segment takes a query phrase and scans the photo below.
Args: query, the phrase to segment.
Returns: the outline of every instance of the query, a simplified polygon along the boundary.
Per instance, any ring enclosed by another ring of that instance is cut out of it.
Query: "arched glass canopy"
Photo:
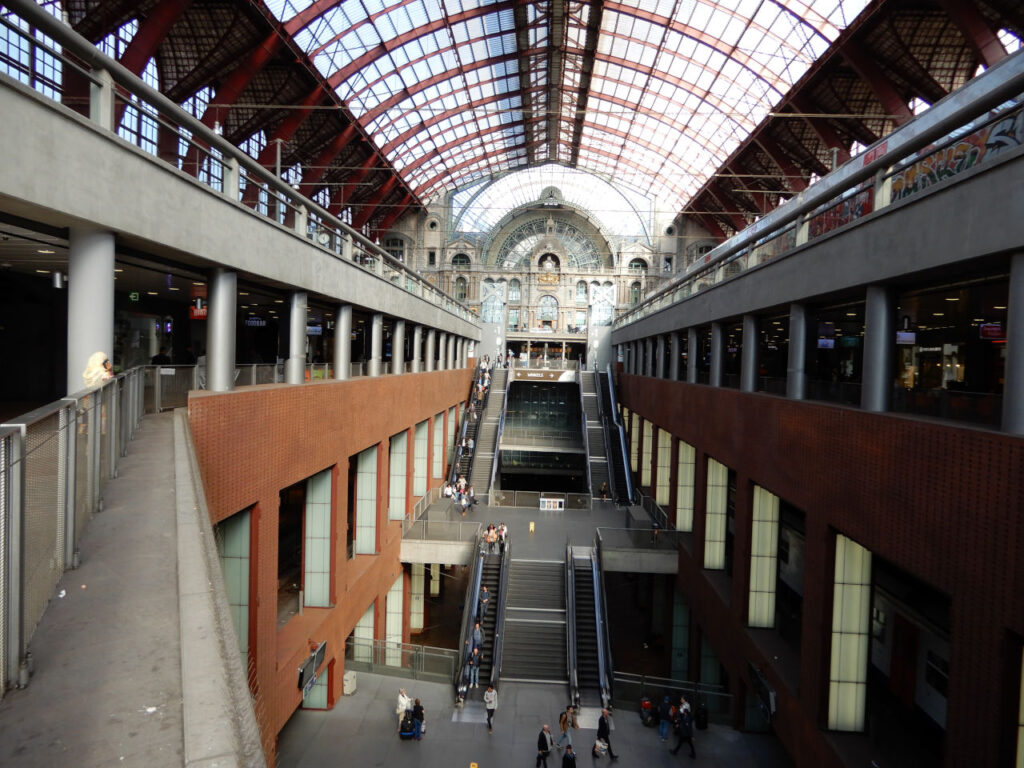
[[[282,29],[307,56],[415,193],[423,200],[509,170],[553,163],[589,170],[660,200],[670,209],[680,209],[867,4],[865,0],[658,0],[640,5],[615,2],[569,4],[564,14],[553,14],[551,3],[504,0],[266,0]]]

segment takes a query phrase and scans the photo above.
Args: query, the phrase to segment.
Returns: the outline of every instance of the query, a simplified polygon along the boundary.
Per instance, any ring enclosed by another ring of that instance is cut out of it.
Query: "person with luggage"
[[[412,699],[408,695],[405,688],[401,688],[398,695],[396,707],[396,712],[399,728],[401,731],[402,722],[407,711],[411,710],[412,704]]]
[[[416,698],[411,711],[413,720],[414,730],[414,738],[420,741],[425,728],[425,713],[424,708],[421,703],[420,699]]]
[[[609,713],[606,708],[602,708],[600,717],[598,723],[597,739],[604,742],[607,748],[608,753],[611,759],[618,759],[618,755],[615,754],[610,743],[610,730]],[[600,756],[597,743],[595,743],[593,753],[596,758]]]
[[[550,754],[553,744],[553,738],[548,724],[543,725],[538,737],[537,745],[538,751],[535,768],[541,768],[542,765],[547,768],[547,758]]]

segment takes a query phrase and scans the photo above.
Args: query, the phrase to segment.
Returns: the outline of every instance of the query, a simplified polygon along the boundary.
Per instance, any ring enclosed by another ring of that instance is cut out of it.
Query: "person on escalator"
[[[469,687],[474,688],[478,687],[479,681],[479,672],[482,659],[479,649],[474,647],[467,663],[470,671],[470,682]]]

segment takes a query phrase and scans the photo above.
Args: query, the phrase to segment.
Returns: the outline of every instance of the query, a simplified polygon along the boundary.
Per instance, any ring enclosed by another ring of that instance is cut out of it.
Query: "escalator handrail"
[[[481,537],[478,537],[475,544],[477,555],[474,561],[467,588],[462,624],[459,640],[461,652],[460,661],[453,681],[456,691],[456,698],[464,698],[466,692],[461,689],[468,674],[466,664],[472,650],[470,641],[472,629],[475,624],[478,607],[484,557],[480,549]]]
[[[574,573],[575,567],[572,552],[571,543],[567,543],[566,550],[565,584],[567,668],[569,675],[569,686],[570,700],[574,705],[578,705],[580,697],[578,678],[576,643],[575,583]]]
[[[583,383],[582,380],[583,372],[577,368],[575,376],[579,394],[581,418],[581,430],[583,443],[585,454],[585,461],[587,484],[586,486],[590,491],[592,497],[594,493],[590,464],[589,435],[587,428],[587,418],[584,403]]]
[[[632,482],[630,461],[625,438],[625,430],[620,418],[619,419],[615,395],[615,389],[611,371],[610,363],[607,368],[609,392],[616,417],[615,421],[618,426],[619,437],[619,441],[622,452],[622,457],[625,479],[627,487],[626,492],[630,504],[634,499],[634,487]]]
[[[600,372],[594,371],[594,377],[601,427],[602,438],[604,442],[606,460],[608,468],[608,473],[610,484],[611,499],[618,498],[617,482],[613,468],[612,457],[611,443],[609,439],[607,422],[610,421],[610,417],[604,413],[604,409],[602,392],[600,380]]]
[[[598,661],[602,703],[606,707],[610,705],[612,697],[613,668],[610,641],[606,594],[604,583],[603,569],[601,563],[600,533],[598,530],[593,553],[591,557],[591,564],[594,583],[596,624],[598,648]]]
[[[495,621],[494,635],[492,649],[492,662],[490,684],[496,687],[499,679],[502,657],[503,639],[510,565],[511,558],[510,554],[511,538],[510,534],[506,534],[504,549],[500,569]]]
[[[495,437],[495,441],[490,482],[488,489],[489,494],[493,490],[499,462],[500,453],[499,449],[505,423],[511,379],[511,374],[512,368],[507,369],[503,402],[497,430]]]

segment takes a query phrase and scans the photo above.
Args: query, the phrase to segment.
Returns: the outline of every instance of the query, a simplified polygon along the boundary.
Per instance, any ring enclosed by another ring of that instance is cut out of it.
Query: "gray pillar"
[[[304,384],[306,359],[305,350],[307,315],[307,294],[302,291],[295,291],[290,295],[289,308],[289,356],[286,362],[285,371],[285,383],[293,385]]]
[[[448,349],[448,369],[453,370],[456,368],[456,351],[457,337],[453,334],[449,334]]]
[[[437,336],[437,346],[438,350],[437,359],[437,370],[446,370],[447,333],[439,332]]]
[[[421,363],[421,357],[423,330],[422,326],[418,324],[414,326],[413,333],[411,355],[411,369],[413,373],[417,373],[422,370]]]
[[[397,375],[405,372],[405,321],[400,319],[395,319],[392,335],[392,364],[391,369],[393,374]]]
[[[654,339],[651,337],[647,337],[644,341],[644,376],[653,377],[655,372],[654,359]]]
[[[656,351],[655,370],[654,374],[657,378],[661,379],[665,378],[665,334],[659,334],[656,339]]]
[[[346,380],[350,377],[351,361],[352,305],[339,305],[336,312],[337,321],[335,326],[334,349],[334,379],[339,380]]]
[[[687,360],[686,381],[689,383],[697,383],[697,372],[699,348],[697,328],[693,327],[687,329],[687,351],[688,355]]]
[[[221,392],[232,391],[234,384],[234,376],[237,300],[237,274],[222,268],[215,268],[209,284],[209,295],[207,331],[207,387],[210,391]]]
[[[66,395],[84,389],[82,374],[91,354],[101,351],[112,360],[114,324],[114,280],[115,242],[113,233],[71,228],[69,235],[68,287]]]
[[[371,318],[371,349],[367,375],[371,377],[376,377],[381,375],[383,339],[383,315],[380,313],[374,313]]]
[[[1007,311],[1004,385],[1002,415],[1002,429],[1006,432],[1019,435],[1024,434],[1024,252],[1013,254],[1011,261]]]
[[[812,349],[811,342],[816,333],[816,328],[805,305],[793,302],[790,306],[789,323],[789,339],[787,369],[787,398],[801,400],[807,397],[808,374],[807,369],[808,351]]]
[[[722,381],[724,357],[725,337],[723,326],[720,322],[711,323],[710,362],[710,378],[709,382],[711,386],[722,387]]]
[[[757,317],[750,314],[743,315],[740,390],[744,392],[756,392],[759,366],[759,338]]]
[[[669,354],[670,352],[669,379],[673,381],[679,381],[680,377],[681,347],[681,341],[680,332],[678,330],[670,332]]]
[[[895,370],[895,302],[893,290],[886,286],[868,286],[866,295],[861,407],[864,411],[885,412],[890,408]]]
[[[435,370],[436,348],[436,338],[437,334],[435,329],[431,328],[427,330],[424,358],[424,371],[431,372]]]

